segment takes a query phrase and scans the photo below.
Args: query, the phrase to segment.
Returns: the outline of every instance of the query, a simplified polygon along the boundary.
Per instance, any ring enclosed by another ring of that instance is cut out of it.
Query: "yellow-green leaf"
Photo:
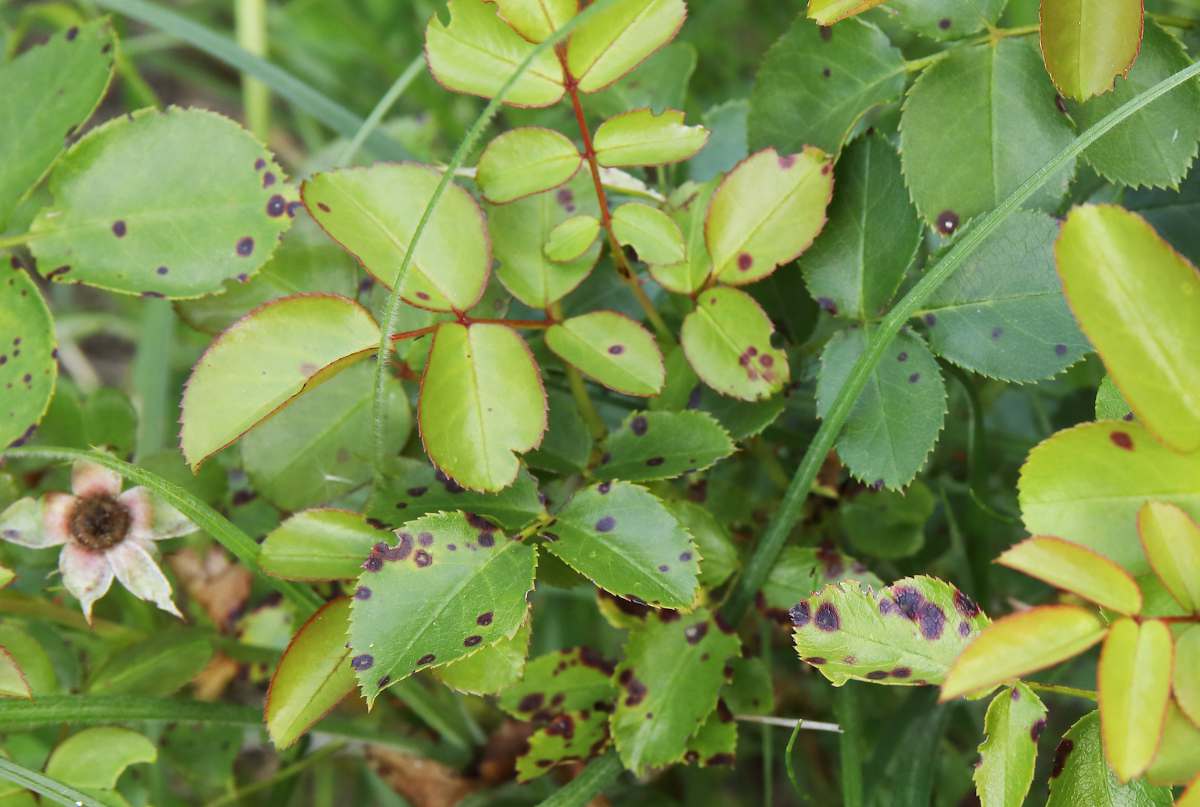
[[[808,7],[808,16],[823,26],[829,26],[838,21],[864,12],[884,2],[884,0],[809,0]]]
[[[595,242],[600,231],[600,222],[593,215],[579,215],[568,218],[557,225],[550,231],[542,251],[546,258],[555,263],[568,263],[581,257]]]
[[[963,651],[949,671],[943,684],[940,699],[944,701],[990,688],[998,684],[1053,665],[1077,655],[1100,641],[1105,635],[1106,625],[1094,611],[1079,606],[1041,606],[1009,615],[992,623]]]
[[[1155,785],[1164,786],[1185,784],[1196,779],[1200,772],[1200,729],[1184,715],[1175,701],[1168,705],[1162,736],[1157,754],[1145,773],[1145,779]],[[1188,802],[1186,798],[1175,802],[1176,807],[1196,803]]]
[[[739,289],[716,287],[699,295],[696,308],[685,318],[681,331],[681,344],[687,359],[701,380],[718,392],[742,400],[753,401],[769,397],[784,387],[789,377],[787,355],[783,350],[772,347],[771,338],[775,331],[773,323],[754,299]]]
[[[1047,709],[1032,689],[1018,682],[1014,687],[1003,689],[994,697],[986,712],[984,728],[985,738],[978,748],[980,759],[973,776],[981,807],[1022,807],[1033,779],[1039,737],[1046,724]]]
[[[591,93],[602,89],[632,70],[675,36],[688,14],[684,0],[618,0],[615,4],[605,9],[575,29],[567,44],[567,66],[582,92]]]
[[[116,727],[95,727],[82,730],[60,743],[55,749],[46,764],[46,774],[74,787],[113,790],[123,772],[129,765],[151,763],[157,761],[157,746],[143,735],[129,729]]]
[[[1142,34],[1144,0],[1043,0],[1041,4],[1041,48],[1048,72],[1061,94],[1082,101],[1110,90],[1117,75],[1127,75],[1138,53]]]
[[[1107,759],[1121,781],[1128,781],[1142,774],[1153,759],[1161,738],[1170,694],[1173,651],[1171,633],[1166,624],[1155,619],[1140,624],[1129,618],[1122,618],[1112,625],[1103,646],[1097,672],[1102,736]]]
[[[476,695],[495,694],[513,685],[520,679],[525,668],[531,634],[531,621],[528,617],[524,624],[512,637],[504,639],[471,655],[453,662],[446,666],[435,670],[435,675],[443,683],[457,691]]]
[[[639,260],[649,264],[675,264],[683,261],[686,256],[683,235],[679,227],[671,217],[657,208],[641,203],[631,202],[619,206],[613,213],[612,225],[614,234],[621,245],[633,247]]]
[[[1173,679],[1173,689],[1179,707],[1196,726],[1200,728],[1200,625],[1191,625],[1179,633],[1175,639],[1175,661]]]
[[[573,17],[578,11],[578,0],[485,0],[495,3],[499,10],[500,17],[524,38],[535,43],[541,42]]]
[[[703,126],[685,126],[683,111],[669,109],[656,116],[651,109],[636,109],[608,119],[596,130],[594,146],[599,164],[610,167],[621,167],[669,164],[688,159],[701,150],[708,141],[709,133]]]
[[[0,647],[0,697],[14,697],[28,699],[32,697],[32,693],[24,674],[17,662],[7,649]]]
[[[1156,575],[1178,603],[1190,612],[1200,611],[1200,525],[1177,505],[1161,502],[1146,502],[1138,512],[1138,528],[1147,558]]]
[[[1200,350],[1194,349],[1200,342],[1200,273],[1155,232],[1142,217],[1115,206],[1087,205],[1070,211],[1056,246],[1058,268],[1067,299],[1081,327],[1099,353],[1111,377],[1136,415],[1158,438],[1180,452],[1200,449]]]
[[[1078,544],[1048,536],[1034,536],[1011,547],[998,558],[996,562],[1022,572],[1064,590],[1069,591],[1107,608],[1125,614],[1138,614],[1142,607],[1142,594],[1134,578],[1110,559]]]
[[[594,311],[552,326],[547,332],[545,339],[547,347],[560,357],[603,385],[628,395],[647,397],[657,394],[663,387],[665,376],[663,359],[653,336],[639,324],[626,316],[612,311]]]
[[[485,199],[494,204],[502,204],[557,187],[570,180],[580,168],[583,159],[573,143],[558,131],[540,127],[522,127],[504,133],[492,140],[479,158],[476,180]]]

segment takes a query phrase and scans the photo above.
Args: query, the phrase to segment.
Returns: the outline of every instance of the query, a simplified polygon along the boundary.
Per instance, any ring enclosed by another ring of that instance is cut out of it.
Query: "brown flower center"
[[[125,539],[130,527],[132,518],[128,508],[110,496],[101,495],[79,499],[69,519],[69,531],[74,540],[85,547],[94,550],[105,550],[118,544]]]

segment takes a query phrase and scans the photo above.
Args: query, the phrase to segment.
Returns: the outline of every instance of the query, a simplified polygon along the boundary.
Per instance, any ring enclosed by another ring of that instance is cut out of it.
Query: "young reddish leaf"
[[[1173,677],[1173,690],[1180,709],[1200,729],[1200,671],[1200,625],[1190,625],[1175,636],[1175,663]]]
[[[279,410],[297,396],[378,349],[379,328],[367,310],[349,298],[323,294],[303,294],[272,301],[249,314],[215,339],[194,367],[183,394],[181,420],[181,449],[193,472],[203,461]]]
[[[745,285],[770,275],[777,267],[794,259],[807,249],[825,224],[827,208],[833,193],[832,163],[826,152],[806,146],[800,153],[781,155],[771,148],[757,152],[735,166],[716,190],[709,204],[705,227],[706,241],[713,266],[713,276],[727,285]]]
[[[468,489],[492,492],[503,490],[515,480],[520,466],[517,456],[539,446],[547,424],[546,402],[539,369],[521,336],[505,325],[443,323],[436,332],[422,381],[418,415],[422,443],[430,459],[449,477]]]
[[[1142,594],[1134,578],[1114,562],[1086,547],[1054,537],[1034,536],[1011,547],[998,557],[996,562],[1025,573],[1058,588],[1071,592],[1111,610],[1127,615],[1140,613],[1142,606]]]
[[[291,580],[320,581],[356,578],[375,544],[391,537],[390,532],[369,524],[363,516],[349,511],[333,509],[313,509],[294,514],[268,534],[261,545],[259,563],[267,574]]]
[[[1047,709],[1034,692],[1019,681],[1014,687],[1000,690],[990,703],[985,718],[984,728],[985,738],[978,748],[980,759],[973,776],[977,794],[982,807],[1022,807],[1033,779],[1039,737],[1046,724]]]
[[[367,168],[353,168],[315,174],[305,181],[300,191],[306,207],[323,229],[362,264],[365,270],[389,288],[394,284],[415,230],[441,178],[441,172],[433,167],[410,164],[378,163]],[[452,183],[438,202],[408,270],[401,293],[404,300],[417,307],[441,311],[465,311],[479,302],[485,290],[491,267],[490,246],[484,216],[474,199],[462,188]]]
[[[1192,613],[1200,612],[1200,525],[1177,505],[1160,502],[1146,502],[1138,512],[1138,529],[1146,556],[1155,573],[1179,604]]]
[[[853,580],[829,585],[794,606],[789,613],[794,629],[794,642],[798,655],[838,687],[850,679],[880,684],[915,686],[940,683],[957,656],[989,621],[974,602],[950,584],[930,576],[904,578],[877,592]]]
[[[631,202],[619,206],[613,213],[612,223],[614,234],[621,245],[633,247],[640,261],[650,264],[670,265],[684,261],[686,254],[683,235],[678,225],[668,215],[657,208],[641,203]]]
[[[497,9],[483,0],[449,0],[450,23],[446,26],[435,13],[426,28],[425,43],[426,60],[434,79],[449,90],[492,98],[534,47],[498,16]],[[547,50],[538,57],[505,96],[504,103],[520,107],[543,107],[555,104],[564,94],[561,66],[553,50]]]
[[[654,166],[674,163],[689,159],[702,149],[708,140],[710,134],[703,126],[685,126],[683,111],[668,109],[657,115],[649,108],[632,110],[608,119],[599,126],[594,137],[594,146],[599,164],[608,167]]]
[[[31,227],[33,255],[54,282],[79,282],[116,292],[189,299],[222,291],[225,281],[252,277],[271,258],[281,235],[289,229],[294,213],[294,189],[283,185],[286,178],[267,149],[234,121],[206,110],[171,107],[164,111],[147,109],[114,118],[90,130],[61,159],[49,179],[54,203],[41,208]]]
[[[531,634],[531,619],[527,618],[521,628],[511,637],[500,641],[473,654],[434,671],[437,678],[444,684],[459,692],[477,695],[495,694],[509,687],[520,679],[526,664]]]
[[[772,347],[773,324],[756,301],[746,293],[733,288],[715,287],[699,295],[695,309],[685,318],[681,332],[681,344],[689,364],[701,380],[719,393],[743,400],[753,401],[769,397],[783,388],[790,377],[786,351]]]
[[[1066,734],[1056,749],[1049,787],[1050,792],[1046,807],[1079,807],[1083,805],[1128,805],[1132,807],[1172,807],[1172,798],[1170,788],[1154,787],[1139,779],[1122,785],[1106,762],[1101,742],[1101,731],[1099,713],[1093,710],[1075,723]]]
[[[739,654],[740,642],[735,634],[727,632],[704,609],[691,614],[649,619],[641,626],[631,630],[625,649],[625,659],[618,666],[614,679],[620,687],[616,709],[611,718],[611,729],[617,750],[626,766],[639,773],[678,761],[685,755],[689,738],[699,729],[716,706],[727,662]]]
[[[884,2],[884,0],[809,0],[807,12],[809,17],[823,26],[830,26],[841,20],[864,12]]]
[[[579,0],[484,0],[496,4],[501,18],[529,42],[538,43],[544,40],[578,13]]]
[[[606,87],[631,71],[674,37],[686,18],[687,10],[683,0],[620,0],[575,29],[568,42],[566,56],[567,66],[582,92],[593,93]]]
[[[280,749],[290,746],[355,689],[355,677],[350,658],[352,654],[346,640],[352,601],[348,598],[340,598],[323,606],[296,632],[280,660],[272,677],[267,696],[264,717],[273,744]]]
[[[1177,504],[1194,518],[1200,516],[1200,465],[1194,456],[1178,454],[1157,441],[1137,422],[1104,421],[1084,424],[1058,432],[1032,449],[1022,469],[1019,481],[1019,501],[1026,530],[1034,534],[1055,535],[1090,548],[1112,559],[1136,577],[1150,570],[1139,542],[1134,539],[1138,511],[1147,500]]]
[[[6,648],[0,646],[0,696],[28,699],[32,697],[32,692],[23,672],[15,659]]]
[[[1071,2],[1042,2],[1041,7],[1040,43],[1047,70],[1062,95],[1082,101],[1110,90],[1116,77],[1127,75],[1138,53],[1141,41],[1143,21],[1143,0],[1075,0]]]
[[[1121,618],[1112,625],[1103,646],[1097,673],[1102,736],[1107,759],[1123,783],[1139,776],[1151,762],[1159,745],[1170,695],[1173,657],[1172,636],[1166,624],[1155,619],[1140,623],[1128,618]]]
[[[0,421],[0,448],[21,445],[30,438],[50,406],[58,376],[57,341],[53,319],[36,284],[13,257],[11,269],[0,267],[5,274],[0,283],[0,348],[3,361],[0,365],[0,389],[4,390],[4,404]]]
[[[603,459],[595,473],[599,478],[638,481],[674,478],[685,473],[703,470],[733,453],[735,446],[724,428],[708,413],[700,411],[652,411],[632,413],[623,423],[621,428],[611,433],[605,441]]]
[[[654,395],[661,391],[665,378],[662,355],[652,335],[643,327],[625,315],[610,311],[594,311],[578,317],[570,318],[549,328],[545,337],[546,346],[558,356],[601,384],[624,394],[645,397]]]
[[[546,258],[556,263],[569,263],[582,257],[596,241],[600,231],[600,222],[592,215],[579,215],[568,218],[557,225],[549,232],[543,250]]]
[[[1138,215],[1114,206],[1088,205],[1071,210],[1056,246],[1058,269],[1071,309],[1104,362],[1113,379],[1139,420],[1163,442],[1180,452],[1200,450],[1200,352],[1191,348],[1200,342],[1200,274]]]
[[[1168,706],[1162,737],[1157,754],[1145,773],[1145,780],[1158,786],[1184,785],[1195,779],[1200,773],[1200,729],[1184,715],[1173,700]],[[1185,804],[1186,800],[1175,801],[1176,807]],[[1192,667],[1193,675],[1196,668]]]
[[[396,544],[379,543],[365,562],[352,603],[349,633],[353,668],[369,705],[383,689],[421,670],[441,667],[513,636],[527,620],[527,597],[532,588],[537,556],[534,547],[509,537],[481,519],[457,512],[432,514],[407,523],[398,531]]]
[[[962,652],[949,671],[942,686],[940,700],[944,702],[960,696],[985,690],[998,684],[1056,664],[1077,655],[1100,641],[1105,635],[1106,625],[1093,610],[1075,606],[1055,605],[1039,607],[1015,613],[995,621]]]
[[[554,130],[538,127],[524,127],[505,132],[492,140],[479,158],[476,175],[476,181],[485,199],[494,204],[503,204],[537,193],[555,188],[569,181],[579,169],[583,159],[573,143],[565,136]]]
[[[661,607],[690,609],[696,596],[699,559],[691,537],[659,499],[642,487],[619,481],[600,483],[579,491],[559,513],[556,522],[542,533],[546,539],[545,548],[600,587],[619,597]]]

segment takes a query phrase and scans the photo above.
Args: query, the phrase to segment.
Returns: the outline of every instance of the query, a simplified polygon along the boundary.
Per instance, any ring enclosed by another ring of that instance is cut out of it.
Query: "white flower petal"
[[[58,492],[46,493],[42,498],[42,527],[44,534],[44,546],[51,546],[63,544],[70,542],[70,521],[77,504],[77,498],[69,494]]]
[[[57,532],[51,533],[46,530],[43,517],[43,501],[31,498],[23,498],[13,503],[0,514],[0,538],[19,545],[32,548],[44,548],[64,543],[65,533]]]
[[[153,602],[161,609],[182,619],[182,615],[171,600],[171,585],[147,549],[138,540],[126,540],[106,551],[106,555],[120,583],[138,598]]]
[[[100,465],[84,460],[80,460],[75,462],[72,468],[72,489],[75,495],[79,497],[105,495],[115,497],[120,493],[122,481],[121,475]]]
[[[69,592],[79,600],[84,614],[90,624],[93,603],[105,595],[110,587],[113,577],[113,570],[104,553],[91,551],[76,543],[68,543],[62,550],[59,560],[59,567],[64,584]]]
[[[168,539],[195,532],[198,528],[190,520],[160,497],[144,487],[138,486],[122,493],[118,500],[127,506],[132,516],[131,535],[139,540],[147,541]]]

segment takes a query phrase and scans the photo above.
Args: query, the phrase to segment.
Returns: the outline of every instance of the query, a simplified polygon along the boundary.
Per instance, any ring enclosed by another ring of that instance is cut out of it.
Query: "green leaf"
[[[494,204],[502,204],[558,187],[571,179],[582,165],[582,156],[571,141],[557,131],[539,127],[524,127],[505,132],[491,141],[479,158],[476,180],[485,199]]]
[[[1056,750],[1054,766],[1049,785],[1050,792],[1046,807],[1074,807],[1081,804],[1114,805],[1129,805],[1133,807],[1169,807],[1173,802],[1170,788],[1152,787],[1141,779],[1123,785],[1106,763],[1102,748],[1099,712],[1093,711],[1084,716],[1071,727]]]
[[[98,695],[137,694],[143,696],[163,696],[172,694],[183,688],[207,665],[213,654],[212,646],[207,639],[193,634],[167,632],[122,648],[111,656],[109,660],[94,671],[88,683],[87,692]]]
[[[903,26],[924,36],[937,40],[956,39],[996,25],[1008,0],[891,0],[889,7]]]
[[[720,765],[731,767],[735,765],[738,734],[733,715],[723,701],[718,701],[717,708],[711,712],[703,724],[688,741],[684,761],[703,768]]]
[[[1133,413],[1121,393],[1116,387],[1110,376],[1105,375],[1098,388],[1095,403],[1095,410],[1096,420],[1133,420]]]
[[[547,772],[553,767],[561,764],[583,761],[599,753],[608,743],[608,715],[602,711],[585,709],[574,712],[563,712],[543,726],[539,726],[529,737],[527,750],[516,759],[517,782],[527,782]]]
[[[621,245],[634,247],[639,260],[649,264],[674,264],[685,260],[685,246],[682,232],[679,227],[668,215],[657,208],[641,203],[631,202],[619,206],[613,213],[612,225],[614,234]]]
[[[6,697],[30,699],[32,695],[30,687],[17,661],[6,648],[0,646],[0,697]]]
[[[422,381],[418,417],[422,441],[429,458],[448,476],[467,489],[489,492],[499,491],[513,483],[520,467],[517,456],[539,446],[547,424],[546,401],[539,370],[525,342],[516,331],[504,325],[443,323],[436,332]]]
[[[655,166],[674,163],[689,159],[701,150],[708,141],[709,133],[703,126],[685,126],[683,111],[668,109],[657,115],[649,108],[630,111],[604,121],[595,132],[594,147],[598,164],[609,167]]]
[[[1185,795],[1175,802],[1176,807],[1195,807],[1195,802],[1188,799],[1189,794],[1194,800],[1197,791],[1194,784],[1200,772],[1200,729],[1184,715],[1175,702],[1171,702],[1167,709],[1162,738],[1155,758],[1145,775],[1145,780],[1155,785],[1181,785],[1193,783]]]
[[[1073,141],[1072,130],[1054,104],[1055,90],[1045,72],[1035,44],[1027,39],[1008,37],[988,44],[952,48],[942,60],[925,70],[909,90],[901,118],[901,154],[904,171],[915,204],[928,223],[945,236],[954,233],[972,217],[994,209],[1026,179]],[[1073,161],[1032,195],[1027,206],[1050,210],[1059,203],[1073,174]]]
[[[555,263],[570,263],[582,257],[595,243],[600,232],[600,222],[592,215],[577,215],[564,220],[551,230],[544,245],[543,251],[546,258]]]
[[[426,462],[399,456],[390,462],[380,486],[374,489],[368,501],[367,515],[390,524],[395,524],[437,511],[459,509],[492,518],[506,529],[517,530],[544,514],[536,480],[523,468],[513,484],[497,494],[478,493],[464,488]]]
[[[1178,603],[1191,613],[1200,612],[1200,525],[1178,506],[1160,502],[1146,502],[1138,512],[1138,529],[1146,556],[1155,573]]]
[[[1191,722],[1200,728],[1200,678],[1196,674],[1196,670],[1200,669],[1200,625],[1191,625],[1183,629],[1175,639],[1175,653],[1173,679],[1173,691],[1179,707]]]
[[[1196,170],[1193,163],[1193,168],[1177,189],[1157,189],[1153,188],[1127,189],[1122,195],[1122,206],[1144,217],[1158,233],[1171,244],[1194,265],[1200,262],[1200,234],[1191,226],[1200,204],[1200,170]]]
[[[712,265],[705,242],[705,220],[710,199],[720,180],[714,179],[700,186],[686,185],[679,192],[687,194],[681,200],[676,193],[671,199],[673,210],[672,217],[686,240],[685,250],[686,258],[679,263],[662,265],[650,264],[648,268],[651,275],[657,282],[669,291],[690,295],[702,288],[712,273]]]
[[[757,151],[734,168],[715,191],[709,204],[705,228],[706,240],[713,267],[713,276],[724,283],[735,285],[751,283],[769,275],[778,266],[793,260],[807,249],[825,224],[826,210],[833,193],[832,164],[824,151],[806,146],[800,153],[781,155],[772,148]]]
[[[848,581],[857,581],[872,589],[883,589],[885,584],[862,563],[832,546],[826,545],[818,548],[790,546],[784,548],[764,583],[758,605],[765,615],[779,624],[790,627],[793,622],[788,610],[827,585]]]
[[[502,206],[488,206],[488,226],[494,240],[495,257],[498,262],[497,275],[504,287],[520,301],[531,308],[544,309],[573,291],[591,272],[601,253],[601,241],[595,240],[578,256],[564,262],[546,255],[544,250],[557,228],[570,219],[583,216],[598,217],[599,209],[589,174],[581,172],[563,188],[533,196]]]
[[[1072,311],[1100,354],[1109,373],[1137,416],[1158,438],[1179,451],[1200,450],[1200,355],[1189,347],[1200,341],[1200,273],[1155,233],[1141,217],[1113,206],[1086,206],[1072,209],[1056,246],[1057,267]]]
[[[212,334],[218,334],[255,309],[273,300],[298,293],[325,292],[353,298],[357,294],[359,282],[357,265],[347,253],[329,240],[308,216],[298,219],[270,260],[259,273],[245,282],[236,279],[225,282],[222,293],[201,298],[175,302],[175,308],[183,320],[193,328]]]
[[[1042,7],[1040,33],[1041,48],[1048,72],[1062,96],[1081,101],[1108,92],[1112,87],[1117,76],[1127,76],[1140,48],[1143,25],[1143,0],[1078,0],[1071,3],[1047,3]]]
[[[551,326],[544,335],[547,347],[562,359],[577,368],[597,382],[624,394],[645,397],[657,394],[662,388],[665,377],[662,355],[652,335],[635,321],[614,311],[594,311]]]
[[[1083,158],[1102,176],[1115,183],[1131,186],[1175,187],[1185,176],[1196,154],[1200,133],[1200,84],[1192,81],[1141,109],[1109,131],[1083,152]],[[1190,59],[1184,47],[1154,20],[1145,23],[1140,52],[1127,77],[1117,80],[1113,91],[1080,104],[1069,103],[1070,112],[1080,130],[1086,129],[1139,93],[1188,65]]]
[[[448,0],[450,21],[447,26],[434,13],[426,30],[424,53],[434,79],[448,90],[492,98],[534,48],[498,16],[497,9],[483,0]],[[555,104],[564,94],[562,71],[554,51],[549,49],[535,59],[529,69],[519,77],[504,98],[504,103],[520,107],[543,107]],[[423,238],[421,243],[426,244],[432,239]]]
[[[888,355],[873,370],[867,384],[850,413],[837,444],[838,455],[855,477],[877,487],[900,488],[908,484],[924,464],[942,428],[946,411],[946,393],[939,367],[923,341],[911,331],[902,331],[893,342]],[[854,328],[836,333],[823,350],[817,386],[817,412],[823,418],[866,346],[869,335],[867,328]]]
[[[704,149],[688,162],[688,174],[692,181],[707,182],[728,171],[748,155],[748,130],[749,101],[745,99],[733,99],[713,106],[704,113],[702,120],[710,132],[710,138]]]
[[[942,683],[956,657],[988,623],[988,619],[975,603],[949,584],[930,576],[907,577],[878,592],[854,580],[828,585],[794,607],[791,612],[795,645],[798,655],[838,687],[851,680],[906,686]]]
[[[289,580],[314,581],[349,579],[357,577],[376,543],[391,537],[389,532],[372,525],[360,514],[328,508],[302,511],[290,517],[267,535],[262,544],[258,562],[266,573]]]
[[[984,691],[1007,680],[1049,667],[1078,655],[1101,640],[1106,632],[1106,624],[1093,610],[1069,605],[1048,605],[1014,613],[994,622],[958,656],[945,678],[940,698],[943,702],[963,695]]]
[[[1133,577],[1113,561],[1081,545],[1055,537],[1045,536],[1034,536],[1012,546],[997,558],[996,562],[1041,580],[1057,588],[1069,591],[1097,604],[1121,614],[1136,614],[1141,612],[1143,603],[1141,591]]]
[[[684,0],[618,0],[612,6],[603,10],[579,26],[571,35],[566,48],[566,66],[577,81],[580,92],[591,93],[603,89],[632,70],[673,38],[683,23],[687,13]]]
[[[692,606],[697,587],[698,559],[689,534],[662,503],[644,488],[620,481],[599,483],[579,491],[559,513],[553,525],[542,533],[548,541],[543,546],[570,566],[610,593],[656,606],[687,609]]]
[[[899,157],[890,142],[874,134],[851,144],[840,157],[835,172],[837,189],[830,210],[829,221],[810,249],[799,260],[807,287],[822,308],[831,313],[863,320],[874,319],[885,312],[915,255],[921,241],[922,227],[904,184]]]
[[[1047,709],[1034,692],[1021,682],[1012,687],[1003,689],[992,699],[986,714],[984,728],[985,738],[978,748],[981,759],[973,775],[977,794],[982,807],[1021,807],[1032,783],[1037,752],[1037,740],[1046,723]]]
[[[114,790],[121,775],[130,765],[152,763],[157,760],[157,746],[143,735],[129,729],[114,727],[92,727],[78,732],[57,745],[46,764],[45,771],[47,775],[74,787]]]
[[[667,507],[686,531],[690,533],[699,553],[700,561],[699,583],[705,588],[713,589],[725,582],[741,566],[738,551],[726,529],[706,508],[687,500],[667,501]]]
[[[220,335],[210,346],[193,369],[183,395],[181,445],[184,456],[194,471],[203,461],[288,404],[292,399],[377,349],[379,337],[378,326],[366,310],[351,299],[326,294],[307,294],[279,299],[261,307]],[[237,390],[236,401],[231,404],[230,391]]]
[[[809,17],[823,26],[831,26],[836,22],[864,12],[884,2],[884,0],[809,0],[807,11]]]
[[[562,474],[569,474],[582,471],[587,467],[592,451],[592,437],[573,397],[564,391],[550,390],[548,394],[549,412],[547,433],[541,446],[526,457],[527,464],[533,468],[543,469]]]
[[[440,667],[514,635],[526,621],[527,596],[533,585],[536,556],[535,549],[459,512],[433,514],[404,524],[395,546],[377,549],[365,564],[353,602],[349,635],[359,686],[370,705],[384,688],[422,669]]]
[[[962,268],[937,289],[917,313],[927,325],[930,345],[935,353],[964,368],[1005,381],[1027,382],[1052,377],[1082,358],[1091,348],[1085,336],[1080,332],[1063,295],[1062,287],[1054,268],[1053,244],[1059,232],[1059,223],[1046,214],[1020,210],[1008,218],[965,263]]]
[[[285,178],[269,152],[246,131],[229,119],[208,111],[173,107],[164,112],[150,109],[119,117],[89,131],[57,164],[49,180],[54,204],[42,208],[31,226],[31,250],[48,278],[61,282],[79,282],[113,291],[176,298],[196,297],[219,292],[226,280],[252,277],[270,258],[282,233],[291,225],[294,191],[283,185]]]
[[[598,478],[643,481],[674,478],[683,474],[706,469],[734,452],[735,446],[724,428],[708,413],[693,410],[677,412],[660,411],[640,412],[629,415],[618,430],[610,434],[604,444],[604,459],[595,471]]]
[[[727,683],[722,692],[722,698],[734,714],[772,714],[775,710],[775,701],[771,673],[763,659],[756,657],[735,659],[730,662],[733,672],[732,680]]]
[[[296,632],[276,667],[267,695],[264,717],[273,744],[279,749],[289,747],[355,689],[355,675],[350,663],[351,652],[346,637],[351,610],[351,599],[339,598],[323,606]]]
[[[469,656],[458,660],[434,672],[440,681],[456,691],[476,695],[495,694],[507,688],[519,680],[525,667],[531,633],[531,622],[527,619],[525,623],[512,637],[504,639]]]
[[[707,611],[701,610],[668,620],[650,619],[642,626],[631,630],[625,649],[625,658],[618,666],[615,679],[622,689],[610,725],[616,747],[626,767],[640,774],[649,769],[679,761],[686,752],[688,739],[699,729],[716,706],[718,693],[724,681],[724,665],[739,653],[740,643],[736,635],[723,630]]]
[[[8,88],[0,102],[0,129],[6,133],[0,155],[0,226],[4,225],[19,201],[48,171],[76,131],[88,120],[104,96],[112,75],[114,37],[110,22],[106,17],[53,35],[44,44],[31,48],[0,68],[0,85]]]
[[[701,380],[717,392],[746,401],[753,401],[769,397],[782,389],[790,378],[786,352],[772,346],[773,324],[756,301],[747,294],[737,289],[716,287],[702,293],[697,300],[696,307],[684,320],[681,331],[681,343],[688,362]]]
[[[755,150],[770,146],[782,153],[793,153],[810,144],[832,154],[839,151],[858,122],[871,109],[899,98],[904,89],[906,76],[902,54],[876,26],[860,20],[853,20],[829,30],[808,19],[798,17],[788,31],[768,50],[756,76],[748,122],[750,147]]]
[[[925,484],[917,480],[903,493],[886,490],[862,493],[848,501],[839,508],[843,530],[856,551],[877,558],[894,559],[912,556],[925,545],[925,525],[934,512],[936,502],[933,494]]]
[[[1173,660],[1172,636],[1166,624],[1155,619],[1140,623],[1126,617],[1113,622],[1103,645],[1097,672],[1102,736],[1106,756],[1121,782],[1125,782],[1141,775],[1149,765],[1157,750],[1162,733],[1171,689],[1171,672]]]
[[[1176,504],[1194,519],[1200,517],[1200,466],[1195,455],[1180,455],[1161,445],[1138,423],[1105,421],[1081,425],[1055,434],[1031,450],[1018,482],[1020,507],[1027,532],[1032,534],[1055,535],[1090,548],[1118,563],[1136,577],[1151,570],[1135,534],[1138,511],[1148,500]]]
[[[30,438],[50,406],[57,378],[57,342],[53,320],[36,284],[14,259],[10,269],[0,269],[0,319],[0,381],[4,394],[0,409],[0,447],[23,444]]]
[[[54,661],[40,642],[11,621],[0,622],[0,649],[3,649],[18,671],[25,686],[35,700],[61,691]]]
[[[372,470],[368,447],[371,439],[372,369],[368,363],[360,363],[351,367],[307,393],[247,434],[240,444],[244,468],[256,491],[283,510],[294,511],[329,502],[370,482]],[[388,455],[395,455],[403,449],[412,431],[412,416],[406,392],[399,381],[391,380],[388,385],[388,430],[385,437]]]
[[[301,194],[307,208],[323,229],[362,264],[371,275],[391,289],[411,243],[413,233],[441,178],[441,172],[431,167],[412,164],[378,163],[367,168],[354,168],[315,174],[302,185]],[[402,300],[417,307],[441,311],[465,311],[478,303],[484,293],[492,263],[485,219],[474,199],[458,185],[451,184],[439,201],[420,240],[401,289]]]
[[[498,702],[499,707],[511,716],[523,720],[530,720],[545,711],[552,716],[559,713],[592,709],[597,702],[602,706],[611,701],[617,692],[611,677],[614,666],[592,649],[585,647],[573,647],[542,655],[529,661],[520,681],[501,693]]]
[[[493,0],[496,4],[501,18],[523,37],[531,42],[538,43],[549,37],[552,33],[577,14],[579,4],[577,0]]]

